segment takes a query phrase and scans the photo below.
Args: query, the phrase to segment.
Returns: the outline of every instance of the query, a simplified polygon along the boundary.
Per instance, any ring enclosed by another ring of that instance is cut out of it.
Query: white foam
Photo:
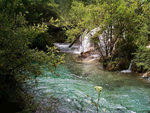
[[[73,45],[73,46],[69,48],[69,45],[72,43],[54,43],[54,44],[60,51],[61,52],[67,53],[80,54],[79,49],[78,51],[79,46],[77,45]]]
[[[121,73],[131,73],[133,71],[129,70],[125,70],[121,71]]]

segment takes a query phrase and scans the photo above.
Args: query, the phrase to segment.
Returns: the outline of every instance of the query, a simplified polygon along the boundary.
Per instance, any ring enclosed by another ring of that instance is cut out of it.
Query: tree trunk
[[[72,47],[73,44],[80,38],[81,34],[79,34],[73,42],[68,46],[69,48]],[[83,32],[85,29],[82,30],[82,31]]]
[[[110,55],[112,55],[113,47],[114,43],[113,45],[112,34],[112,25],[110,25]]]
[[[72,47],[73,44],[79,39],[81,35],[79,34],[73,42],[68,46],[69,48]]]

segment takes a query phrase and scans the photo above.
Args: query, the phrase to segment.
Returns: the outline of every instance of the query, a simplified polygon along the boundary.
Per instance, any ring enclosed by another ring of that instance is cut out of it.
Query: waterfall
[[[54,44],[57,48],[57,50],[58,48],[60,52],[68,53],[79,54],[81,53],[78,51],[78,49],[79,45],[74,45],[70,48],[67,47],[71,44],[69,43],[54,43]]]
[[[80,45],[76,44],[75,44],[69,48],[70,43],[56,43],[54,44],[60,51],[61,52],[69,53],[80,54],[83,52],[86,52],[94,49],[94,45],[91,41],[91,37],[98,31],[100,30],[100,27],[99,27],[92,29],[88,34],[88,30],[87,28],[81,36],[80,35],[80,40],[81,44]]]
[[[93,29],[88,33],[87,34],[88,29],[87,28],[81,37],[80,36],[81,46],[79,48],[80,53],[88,51],[94,49],[94,46],[91,42],[91,38],[96,32],[100,30],[100,27],[98,27]]]
[[[133,62],[132,60],[131,62],[128,69],[126,70],[120,71],[123,73],[131,73],[132,72],[131,69]]]
[[[131,70],[131,67],[133,63],[133,62],[132,60],[129,66],[128,70]]]
[[[105,49],[106,45],[106,41],[107,43],[104,32],[100,35],[99,36],[99,43],[98,41],[99,48],[103,55],[105,56],[106,54],[106,47]],[[105,32],[107,32],[106,30]]]

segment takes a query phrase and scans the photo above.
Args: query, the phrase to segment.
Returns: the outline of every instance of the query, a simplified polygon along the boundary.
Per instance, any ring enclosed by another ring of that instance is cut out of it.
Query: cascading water
[[[131,73],[132,71],[131,72],[131,67],[133,63],[133,61],[131,61],[131,62],[128,69],[126,70],[120,71],[123,73]]]
[[[106,54],[106,48],[104,47],[106,47],[105,43],[107,42],[105,39],[104,33],[102,33],[99,37],[99,43],[98,41],[99,48],[103,55],[105,56]]]
[[[128,70],[131,70],[131,67],[133,63],[133,62],[132,60],[129,66]]]
[[[71,44],[69,43],[56,43],[54,44],[60,51],[61,52],[67,53],[80,54],[79,49],[79,45],[73,45],[71,48],[67,47]]]
[[[93,29],[88,33],[87,34],[88,29],[87,28],[81,36],[80,35],[80,40],[81,44],[74,44],[74,42],[72,47],[72,44],[68,43],[57,43],[53,44],[60,50],[60,52],[68,53],[79,54],[92,50],[94,50],[94,45],[95,44],[91,43],[91,38],[96,32],[100,30],[100,27],[96,27],[98,28]],[[94,61],[98,59],[99,59],[100,56],[99,53],[95,53],[91,55],[84,60],[87,62],[89,62]]]
[[[96,32],[100,30],[100,27],[99,27],[92,29],[88,34],[87,31],[89,29],[85,30],[85,31],[82,36],[84,36],[80,38],[81,43],[80,47],[80,51],[79,49],[80,53],[83,52],[89,51],[93,49],[94,49],[94,47],[92,43],[91,42],[91,38]]]
[[[80,54],[94,49],[94,45],[91,41],[91,37],[98,31],[100,30],[100,27],[98,27],[93,29],[88,33],[87,34],[88,30],[87,28],[81,36],[80,35],[80,40],[81,44],[79,45],[80,44],[76,45],[74,43],[74,45],[70,47],[72,48],[69,48],[70,43],[56,43],[54,44],[60,51],[61,52],[69,53]],[[105,40],[103,35],[102,33],[99,37],[99,46],[103,52],[104,56],[106,54],[104,54],[105,52],[105,42],[107,42],[103,40]]]

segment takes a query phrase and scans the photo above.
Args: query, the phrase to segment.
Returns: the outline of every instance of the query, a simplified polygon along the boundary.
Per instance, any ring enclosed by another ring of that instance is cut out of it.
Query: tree
[[[27,13],[25,17],[29,24],[33,24],[31,25],[38,23],[47,22],[53,17],[55,19],[59,18],[57,7],[59,6],[53,1],[55,0],[37,0],[39,1],[35,0],[28,0],[28,5],[27,5],[24,3],[25,10]]]
[[[11,1],[10,0],[11,4],[7,5],[6,9],[1,9],[0,12],[0,33],[1,31],[0,38],[0,63],[1,61],[0,68],[0,98],[1,102],[6,101],[19,101],[21,93],[23,93],[25,89],[22,88],[22,83],[27,79],[31,79],[33,75],[36,79],[36,77],[43,74],[43,68],[49,69],[52,73],[56,73],[55,72],[53,67],[57,68],[60,64],[64,62],[63,60],[64,56],[56,55],[57,52],[56,47],[48,47],[47,45],[48,52],[39,51],[38,49],[30,49],[29,46],[30,45],[32,40],[38,36],[39,34],[47,31],[47,25],[43,24],[28,26],[24,16],[21,12],[18,14],[14,12],[10,13],[10,9],[14,7],[15,9],[19,1],[15,0],[17,1]],[[3,4],[2,0],[0,5],[2,5],[6,2],[5,0]],[[17,93],[19,92],[20,94]]]
[[[145,70],[144,71],[148,70],[149,72],[150,68],[150,59],[149,61],[150,57],[150,49],[145,46],[148,46],[150,44],[149,42],[149,38],[150,28],[149,30],[150,23],[149,21],[150,15],[148,15],[150,12],[149,5],[150,7],[150,2],[146,1],[142,2],[137,2],[138,7],[137,11],[141,10],[140,11],[140,14],[138,11],[138,18],[139,26],[138,24],[139,34],[138,33],[139,37],[136,41],[136,43],[138,47],[138,48],[134,54],[133,52],[134,56],[135,54],[134,61],[136,64],[138,68],[137,71],[143,72],[141,71]]]
[[[114,61],[116,58],[121,60],[122,59],[126,59],[121,61],[124,61],[129,62],[133,59],[134,55],[131,53],[134,53],[139,45],[141,45],[142,44],[137,45],[137,40],[141,40],[142,37],[148,38],[149,34],[146,30],[149,30],[149,15],[148,17],[149,9],[149,2],[143,1],[144,2],[136,0],[138,1],[123,0],[125,1],[117,0],[108,0],[104,1],[102,0],[98,0],[93,3],[84,5],[82,2],[78,2],[74,1],[72,4],[70,11],[70,17],[69,15],[70,23],[67,25],[69,26],[66,32],[66,33],[68,37],[68,41],[73,41],[78,35],[82,35],[85,29],[89,29],[89,31],[94,28],[99,27],[100,27],[100,29],[92,38],[92,39],[95,44],[99,49],[100,52],[103,59],[104,60]]]

